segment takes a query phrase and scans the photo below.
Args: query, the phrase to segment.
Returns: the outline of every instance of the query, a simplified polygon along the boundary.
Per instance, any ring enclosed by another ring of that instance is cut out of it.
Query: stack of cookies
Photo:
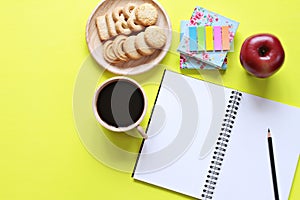
[[[100,40],[103,42],[103,58],[109,63],[113,64],[121,62],[126,62],[130,60],[136,60],[141,58],[144,56],[149,56],[153,54],[156,49],[161,49],[165,44],[167,39],[164,30],[157,26],[155,26],[158,18],[158,13],[156,8],[151,3],[145,3],[138,6],[133,3],[129,3],[122,7],[117,7],[111,12],[109,12],[102,16],[97,17],[96,24]]]

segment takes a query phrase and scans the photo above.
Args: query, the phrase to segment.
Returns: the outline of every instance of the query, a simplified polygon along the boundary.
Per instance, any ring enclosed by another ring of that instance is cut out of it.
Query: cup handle
[[[142,128],[139,124],[137,127],[137,129],[138,131],[143,138],[146,139],[148,138],[148,136],[145,132],[143,128],[143,126]]]

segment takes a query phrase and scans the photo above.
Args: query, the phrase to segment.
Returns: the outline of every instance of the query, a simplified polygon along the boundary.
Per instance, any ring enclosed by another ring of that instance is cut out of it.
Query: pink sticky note
[[[220,26],[215,26],[213,27],[214,35],[214,50],[218,51],[222,50],[222,30]]]

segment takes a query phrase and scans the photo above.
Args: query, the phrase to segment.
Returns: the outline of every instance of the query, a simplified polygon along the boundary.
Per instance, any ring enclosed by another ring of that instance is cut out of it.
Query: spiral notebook
[[[300,135],[297,131],[299,127],[300,109],[243,92],[217,85],[166,70],[163,77],[152,112],[147,129],[148,139],[143,141],[132,176],[136,180],[152,184],[190,196],[201,199],[230,200],[274,199],[272,180],[267,141],[267,129],[271,128],[272,132],[279,193],[281,199],[288,199],[295,171],[299,157],[300,147]]]

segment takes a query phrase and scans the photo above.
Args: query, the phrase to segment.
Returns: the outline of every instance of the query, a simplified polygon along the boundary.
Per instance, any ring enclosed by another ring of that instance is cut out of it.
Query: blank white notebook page
[[[225,108],[229,99],[231,92],[229,89],[202,81],[177,74],[177,73],[166,71],[164,76],[147,131],[149,138],[144,141],[143,147],[133,177],[139,180],[150,183],[194,197],[199,198],[202,193],[204,182],[206,179],[212,156],[213,149],[220,130]],[[205,142],[209,144],[205,150],[204,158],[199,155]],[[207,134],[211,134],[211,137],[206,140]],[[211,138],[214,138],[211,142]]]

